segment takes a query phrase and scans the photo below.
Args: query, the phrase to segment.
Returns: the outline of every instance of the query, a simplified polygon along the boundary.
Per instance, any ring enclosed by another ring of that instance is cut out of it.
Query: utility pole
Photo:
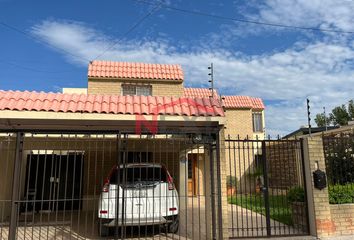
[[[213,64],[212,62],[208,68],[210,71],[208,75],[210,76],[209,84],[210,83],[211,83],[211,87],[208,89],[211,90],[211,94],[210,98],[214,98],[214,73],[213,68]]]
[[[325,127],[325,131],[329,130],[328,129],[327,124],[326,109],[325,106],[324,108],[323,106],[324,113]]]
[[[310,110],[310,101],[307,97],[306,101],[307,99],[307,111],[308,121],[309,135],[311,138],[311,117],[310,113],[311,115]]]

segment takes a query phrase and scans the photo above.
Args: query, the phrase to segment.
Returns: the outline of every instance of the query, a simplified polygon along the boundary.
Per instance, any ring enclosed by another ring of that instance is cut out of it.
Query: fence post
[[[21,132],[17,132],[16,143],[15,156],[14,163],[13,180],[12,189],[11,210],[9,233],[8,239],[11,240],[15,240],[16,238],[16,229],[18,213],[18,209],[19,191],[20,178],[21,170],[21,166],[23,151],[23,138],[24,134]]]
[[[305,230],[308,232],[310,232],[310,228],[309,211],[309,202],[308,197],[310,192],[307,185],[308,181],[307,179],[312,177],[308,177],[309,173],[309,169],[308,168],[305,164],[305,157],[304,140],[302,137],[300,140],[300,146],[301,156],[300,154],[302,169],[301,169],[302,171],[303,183],[302,183],[304,187],[305,201],[306,222],[307,229]]]
[[[271,236],[271,230],[270,215],[269,196],[269,192],[268,187],[269,189],[268,176],[268,167],[266,153],[266,141],[263,140],[262,143],[262,156],[264,180],[264,189],[263,187],[265,205],[266,221],[266,226],[267,236]]]
[[[218,203],[218,228],[219,226],[218,233],[219,239],[223,239],[223,216],[222,211],[223,213],[222,204],[222,195],[221,197],[222,192],[221,187],[222,189],[221,176],[221,167],[220,160],[221,162],[221,157],[220,150],[221,152],[220,142],[220,138],[219,134],[220,134],[219,132],[216,136],[216,156],[217,172],[216,170],[217,177]]]
[[[303,153],[304,175],[306,176],[304,180],[304,185],[306,189],[307,210],[308,218],[308,228],[310,235],[315,236],[317,235],[316,228],[315,212],[314,207],[314,194],[312,186],[312,182],[311,165],[309,153],[310,152],[309,143],[309,138],[308,137],[302,139],[303,147],[302,151]]]
[[[212,217],[212,239],[215,240],[216,238],[216,216],[215,211],[216,207],[215,202],[215,181],[214,176],[215,178],[214,169],[214,149],[213,144],[209,144],[209,152],[210,170],[211,196]]]

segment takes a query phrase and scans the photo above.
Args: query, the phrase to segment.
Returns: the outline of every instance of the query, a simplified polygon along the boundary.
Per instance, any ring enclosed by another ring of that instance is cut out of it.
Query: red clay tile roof
[[[253,109],[261,109],[259,110],[265,109],[265,106],[261,98],[257,98],[251,97],[252,102],[253,106]]]
[[[247,96],[223,96],[224,100],[223,99],[223,104],[225,108],[249,108],[263,110],[265,107],[261,98],[255,98]],[[211,94],[211,90],[208,89],[210,88],[184,88],[184,96],[187,97],[192,97],[209,98]],[[218,98],[220,97],[216,90],[214,88],[214,95],[217,99]]]
[[[0,110],[33,111],[60,112],[91,113],[119,114],[142,115],[164,115],[187,116],[224,116],[224,112],[220,102],[214,99],[205,98],[167,97],[137,96],[96,95],[76,94],[46,93],[42,92],[0,91]]]
[[[223,96],[223,103],[225,108],[247,108],[263,110],[265,107],[261,98],[255,98],[247,96]]]
[[[210,90],[207,88],[184,88],[184,96],[187,97],[194,97],[205,98],[209,98],[211,95],[211,90]],[[216,90],[214,88],[214,96],[215,98],[219,98],[219,96]]]
[[[183,71],[180,65],[164,64],[152,64],[140,63],[124,62],[102,61],[93,61],[89,64],[88,71],[88,78],[112,78],[135,79],[144,79],[167,80],[176,80],[183,81],[184,77]]]

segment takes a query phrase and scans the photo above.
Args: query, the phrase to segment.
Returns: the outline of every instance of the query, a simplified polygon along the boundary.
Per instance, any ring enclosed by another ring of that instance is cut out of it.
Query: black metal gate
[[[196,134],[167,132],[163,134],[126,134],[118,132],[58,132],[27,132],[0,133],[0,239],[96,239],[107,238],[124,239],[128,238],[171,239],[211,239],[222,238],[221,203],[219,184],[219,144],[217,132],[200,133]]]
[[[226,141],[226,158],[228,169],[227,183],[228,205],[230,237],[233,238],[279,236],[294,235],[308,235],[308,220],[303,158],[302,144],[301,140],[266,140],[232,139],[229,137]]]

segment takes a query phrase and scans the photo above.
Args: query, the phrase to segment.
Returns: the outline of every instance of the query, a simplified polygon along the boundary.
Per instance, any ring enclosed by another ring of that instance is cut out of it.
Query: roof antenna
[[[208,68],[211,71],[207,74],[210,76],[210,80],[207,82],[211,83],[211,87],[208,89],[211,90],[211,94],[210,98],[214,98],[214,73],[213,68],[213,64],[212,62]]]

